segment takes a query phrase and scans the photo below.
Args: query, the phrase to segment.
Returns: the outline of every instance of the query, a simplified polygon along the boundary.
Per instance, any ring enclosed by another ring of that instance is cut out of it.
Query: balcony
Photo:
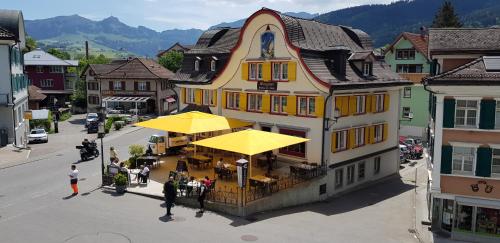
[[[427,77],[429,75],[426,73],[399,73],[399,75],[403,78],[408,80],[411,81],[416,84],[420,84],[423,78]]]

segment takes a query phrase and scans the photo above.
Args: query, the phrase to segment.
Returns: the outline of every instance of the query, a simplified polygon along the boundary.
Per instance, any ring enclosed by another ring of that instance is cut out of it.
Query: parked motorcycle
[[[92,141],[86,142],[85,141],[81,143],[84,145],[77,145],[76,148],[80,150],[80,153],[81,161],[86,161],[90,159],[91,158],[95,158],[99,157],[99,150],[97,149],[97,145],[95,141]]]

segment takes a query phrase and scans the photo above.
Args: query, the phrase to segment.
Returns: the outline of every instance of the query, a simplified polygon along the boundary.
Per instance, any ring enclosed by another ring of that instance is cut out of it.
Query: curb
[[[139,192],[135,192],[126,190],[126,194],[127,193],[133,194],[146,197],[154,199],[157,199],[163,201],[164,199],[164,197],[162,196],[151,194],[143,193]],[[114,187],[113,188],[114,190]]]

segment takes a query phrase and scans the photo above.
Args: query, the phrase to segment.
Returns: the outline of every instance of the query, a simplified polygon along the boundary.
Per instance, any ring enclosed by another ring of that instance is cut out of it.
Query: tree
[[[87,104],[87,89],[85,80],[78,78],[75,84],[75,90],[71,98],[73,106],[85,108]],[[79,56],[79,75],[80,77],[85,68],[89,64],[106,64],[110,63],[111,59],[107,58],[103,54],[97,55],[99,56],[90,55],[88,60],[83,56]]]
[[[26,46],[24,50],[22,51],[26,53],[29,52],[30,52],[36,49],[37,48],[37,44],[36,40],[29,36],[26,39]]]
[[[71,57],[69,53],[55,48],[50,48],[47,52],[52,55],[56,57],[64,60],[68,60],[72,58]]]
[[[462,27],[462,23],[461,23],[459,18],[456,14],[454,10],[454,8],[450,1],[445,1],[441,8],[437,12],[433,21],[432,27],[435,28],[458,28]]]
[[[175,72],[180,69],[182,64],[183,58],[183,53],[178,51],[170,51],[161,56],[158,61],[160,65],[161,65],[173,72]]]

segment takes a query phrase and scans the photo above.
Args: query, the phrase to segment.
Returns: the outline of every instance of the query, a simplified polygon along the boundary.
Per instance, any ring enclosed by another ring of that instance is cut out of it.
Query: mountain
[[[246,20],[246,18],[231,22],[224,22],[213,26],[208,29],[211,29],[223,27],[227,27],[238,28],[243,26]],[[314,14],[312,14],[305,12],[285,12],[284,14],[295,17],[297,17],[305,19],[312,19],[319,16],[319,14],[318,13]]]
[[[404,31],[419,33],[420,26],[430,27],[436,12],[443,5],[443,0],[406,0],[387,4],[365,5],[338,10],[323,14],[314,19],[325,23],[349,26],[360,29],[368,33],[374,41],[375,46],[379,47],[392,42],[397,35]],[[486,27],[500,24],[500,0],[451,0],[456,12],[464,23],[464,27]]]
[[[42,48],[49,48],[53,47],[60,48],[73,54],[81,54],[85,52],[84,41],[89,41],[90,50],[91,54],[98,54],[102,53],[111,56],[121,56],[136,55],[153,57],[160,49],[165,49],[177,42],[184,44],[194,44],[202,33],[202,30],[196,29],[189,29],[185,30],[175,29],[158,32],[143,26],[133,27],[127,25],[123,23],[116,17],[109,17],[100,21],[95,21],[76,15],[69,16],[60,16],[46,19],[36,20],[25,20],[27,34],[36,39],[39,44]]]

